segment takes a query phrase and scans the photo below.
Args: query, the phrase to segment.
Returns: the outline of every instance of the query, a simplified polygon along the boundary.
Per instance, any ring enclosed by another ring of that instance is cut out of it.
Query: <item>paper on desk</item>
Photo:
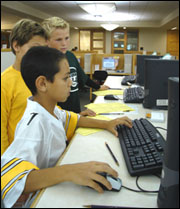
[[[134,109],[125,104],[120,103],[116,102],[112,103],[96,103],[98,104],[91,103],[87,105],[84,106],[87,107],[89,109],[94,110],[92,111],[96,112],[96,114],[103,113],[118,112],[134,111]]]
[[[164,122],[165,119],[164,114],[163,112],[151,112],[151,119],[149,119],[153,122]]]
[[[105,90],[101,91],[94,91],[93,94],[95,94],[97,96],[104,96],[109,94],[118,95],[123,95],[123,90]]]
[[[84,136],[98,132],[103,130],[104,129],[90,128],[78,128],[76,131],[76,133],[78,133]],[[88,117],[91,118],[101,120],[110,120],[112,119],[105,116],[97,115],[93,117]]]

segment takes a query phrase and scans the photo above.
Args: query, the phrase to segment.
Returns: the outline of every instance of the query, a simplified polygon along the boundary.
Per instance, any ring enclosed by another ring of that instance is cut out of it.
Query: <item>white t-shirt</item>
[[[61,110],[57,107],[55,107],[54,112],[57,118],[53,116],[44,108],[38,103],[33,101],[31,96],[28,100],[27,106],[24,114],[21,120],[18,124],[16,128],[15,137],[13,142],[4,153],[1,158],[1,193],[2,197],[5,207],[12,207],[17,200],[23,192],[27,176],[33,169],[39,169],[52,167],[56,165],[57,161],[60,157],[66,148],[67,134],[72,136],[76,128],[77,122],[80,116],[77,114],[63,110]]]

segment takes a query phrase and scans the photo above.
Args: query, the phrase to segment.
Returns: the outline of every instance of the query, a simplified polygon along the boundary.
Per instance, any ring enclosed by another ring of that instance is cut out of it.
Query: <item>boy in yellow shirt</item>
[[[21,19],[23,20],[18,21],[14,27],[10,36],[10,42],[12,50],[16,57],[14,64],[6,69],[1,75],[1,156],[4,152],[12,142],[14,138],[14,134],[17,123],[19,122],[23,114],[26,107],[27,102],[27,98],[31,95],[31,93],[25,84],[21,76],[20,70],[20,66],[21,60],[23,56],[27,51],[27,50],[33,46],[46,45],[47,36],[45,31],[40,24],[34,21],[26,19]]]

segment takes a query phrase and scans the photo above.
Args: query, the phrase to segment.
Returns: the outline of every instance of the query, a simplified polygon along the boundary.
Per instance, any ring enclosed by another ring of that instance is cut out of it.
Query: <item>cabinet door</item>
[[[105,33],[102,31],[92,31],[92,50],[94,51],[98,51],[98,53],[102,53],[105,52]]]
[[[123,32],[114,32],[113,34],[112,47],[113,51],[112,49],[112,53],[117,54],[124,54],[125,44],[125,33]]]
[[[81,30],[80,33],[80,51],[90,51],[91,49],[91,33],[88,29],[87,31],[85,30]]]
[[[175,31],[169,30],[171,31],[167,31],[167,52],[171,54],[171,55],[178,56],[179,56],[179,30],[173,30]]]

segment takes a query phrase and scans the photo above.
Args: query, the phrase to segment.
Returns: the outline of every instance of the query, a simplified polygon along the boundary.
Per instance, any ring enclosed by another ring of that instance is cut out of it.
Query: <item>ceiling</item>
[[[179,27],[179,1],[110,1],[109,3],[114,3],[116,7],[116,11],[112,14],[116,19],[112,21],[112,15],[106,14],[106,16],[102,18],[96,19],[92,16],[88,15],[84,10],[80,8],[77,1],[1,1],[1,29],[11,29],[16,22],[20,19],[25,18],[30,18],[37,21],[41,22],[43,19],[48,18],[53,16],[57,16],[62,18],[69,22],[71,27],[85,28],[88,27],[100,27],[100,24],[107,23],[118,23],[122,27],[126,26],[130,28],[134,27],[143,28],[159,28],[170,29],[173,27]],[[98,3],[103,3],[102,1],[98,1]],[[81,3],[85,3],[85,1],[81,1]],[[93,1],[88,1],[89,3]],[[108,3],[107,0],[105,3]]]

